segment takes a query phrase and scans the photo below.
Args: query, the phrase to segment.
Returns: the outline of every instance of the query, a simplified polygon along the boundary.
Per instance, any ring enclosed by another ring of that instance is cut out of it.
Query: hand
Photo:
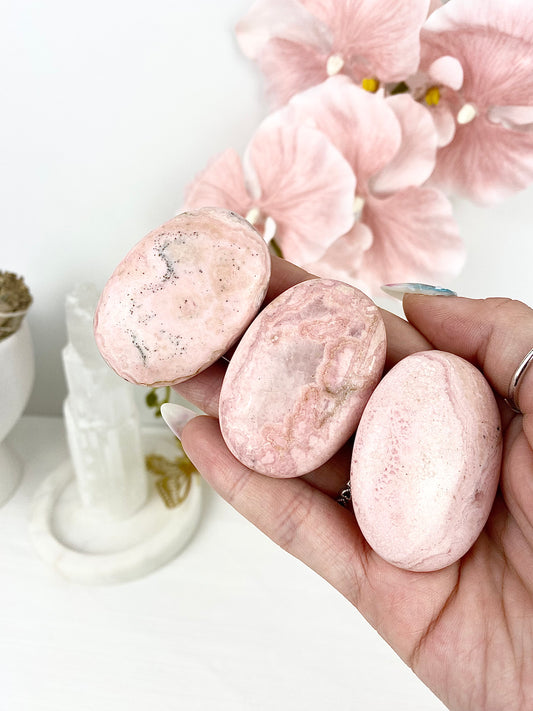
[[[220,495],[282,547],[306,563],[348,598],[415,672],[451,709],[489,711],[533,708],[533,367],[527,372],[519,389],[519,403],[524,415],[515,415],[503,401],[515,368],[533,345],[533,311],[523,304],[504,299],[471,300],[453,297],[406,295],[403,308],[410,323],[383,311],[388,340],[387,369],[408,354],[433,347],[458,354],[480,367],[496,393],[501,407],[504,445],[500,486],[488,523],[472,548],[461,560],[445,569],[425,574],[400,570],[381,559],[364,541],[352,511],[343,508],[334,500],[349,478],[351,441],[327,463],[312,473],[296,479],[273,479],[249,470],[232,457],[223,440],[217,422],[218,398],[225,368],[221,361],[176,389],[210,416],[193,418],[180,435],[184,448],[199,471]],[[299,281],[313,277],[282,260],[275,259],[267,301]]]

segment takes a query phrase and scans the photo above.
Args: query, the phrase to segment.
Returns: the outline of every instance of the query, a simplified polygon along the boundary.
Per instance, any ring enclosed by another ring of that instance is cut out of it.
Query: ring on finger
[[[351,484],[349,480],[344,487],[340,492],[336,500],[340,505],[346,508],[350,506],[351,500]]]
[[[531,349],[520,363],[512,377],[510,384],[509,383],[508,395],[505,401],[511,408],[516,413],[522,414],[518,404],[519,387],[529,366],[533,361],[533,349]]]

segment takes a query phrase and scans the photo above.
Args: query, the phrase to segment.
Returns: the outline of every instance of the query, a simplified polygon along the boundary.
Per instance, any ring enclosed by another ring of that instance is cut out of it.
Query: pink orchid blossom
[[[344,77],[332,77],[322,84],[293,97],[287,106],[277,112],[278,120],[316,127],[325,133],[347,159],[357,178],[354,206],[357,220],[352,229],[333,242],[318,260],[301,264],[321,276],[336,277],[357,285],[375,294],[381,284],[396,281],[414,281],[444,277],[458,272],[464,262],[464,249],[453,217],[450,203],[440,191],[421,186],[433,171],[437,146],[437,134],[427,110],[406,94],[385,98],[362,90]]]
[[[259,127],[248,146],[242,163],[235,150],[228,149],[209,164],[188,188],[185,200],[185,209],[204,206],[224,207],[246,217],[268,240],[274,236],[284,256],[299,265],[318,258],[341,235],[352,227],[354,220],[352,205],[356,181],[350,165],[323,133],[312,127],[289,124],[284,125],[267,117]]]
[[[258,0],[236,28],[237,39],[246,55],[257,60],[267,80],[269,94],[276,105],[282,105],[294,94],[324,81],[327,77],[340,73],[347,75],[357,84],[365,80],[373,91],[381,83],[401,81],[416,71],[419,63],[420,49],[419,33],[428,13],[430,0],[382,0],[378,2],[374,0]]]
[[[533,178],[533,5],[530,0],[468,0],[451,0],[430,15],[421,33],[422,49],[421,70],[415,78],[416,87],[409,81],[413,94],[421,100],[425,97],[438,128],[441,148],[438,153],[436,167],[430,182],[450,193],[456,193],[481,203],[491,203],[526,187]]]

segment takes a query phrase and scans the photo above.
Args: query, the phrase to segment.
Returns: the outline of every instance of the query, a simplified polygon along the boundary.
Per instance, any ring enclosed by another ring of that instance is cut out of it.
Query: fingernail
[[[418,283],[398,283],[394,284],[388,284],[381,286],[382,291],[391,296],[400,300],[401,300],[405,294],[436,295],[441,296],[457,296],[457,293],[444,287]]]
[[[161,407],[161,414],[163,419],[169,428],[178,439],[181,439],[181,435],[184,428],[187,423],[198,414],[183,406],[172,403],[164,403]]]

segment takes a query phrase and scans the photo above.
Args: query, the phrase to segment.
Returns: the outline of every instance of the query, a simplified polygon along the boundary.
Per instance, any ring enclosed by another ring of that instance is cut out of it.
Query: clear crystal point
[[[103,519],[116,520],[132,515],[145,502],[147,494],[147,480],[138,414],[133,395],[133,386],[123,380],[111,370],[100,355],[94,339],[93,320],[98,297],[96,286],[82,283],[66,296],[66,317],[69,342],[62,351],[64,369],[68,387],[68,396],[64,404],[64,413],[68,442],[81,500],[85,506]]]

